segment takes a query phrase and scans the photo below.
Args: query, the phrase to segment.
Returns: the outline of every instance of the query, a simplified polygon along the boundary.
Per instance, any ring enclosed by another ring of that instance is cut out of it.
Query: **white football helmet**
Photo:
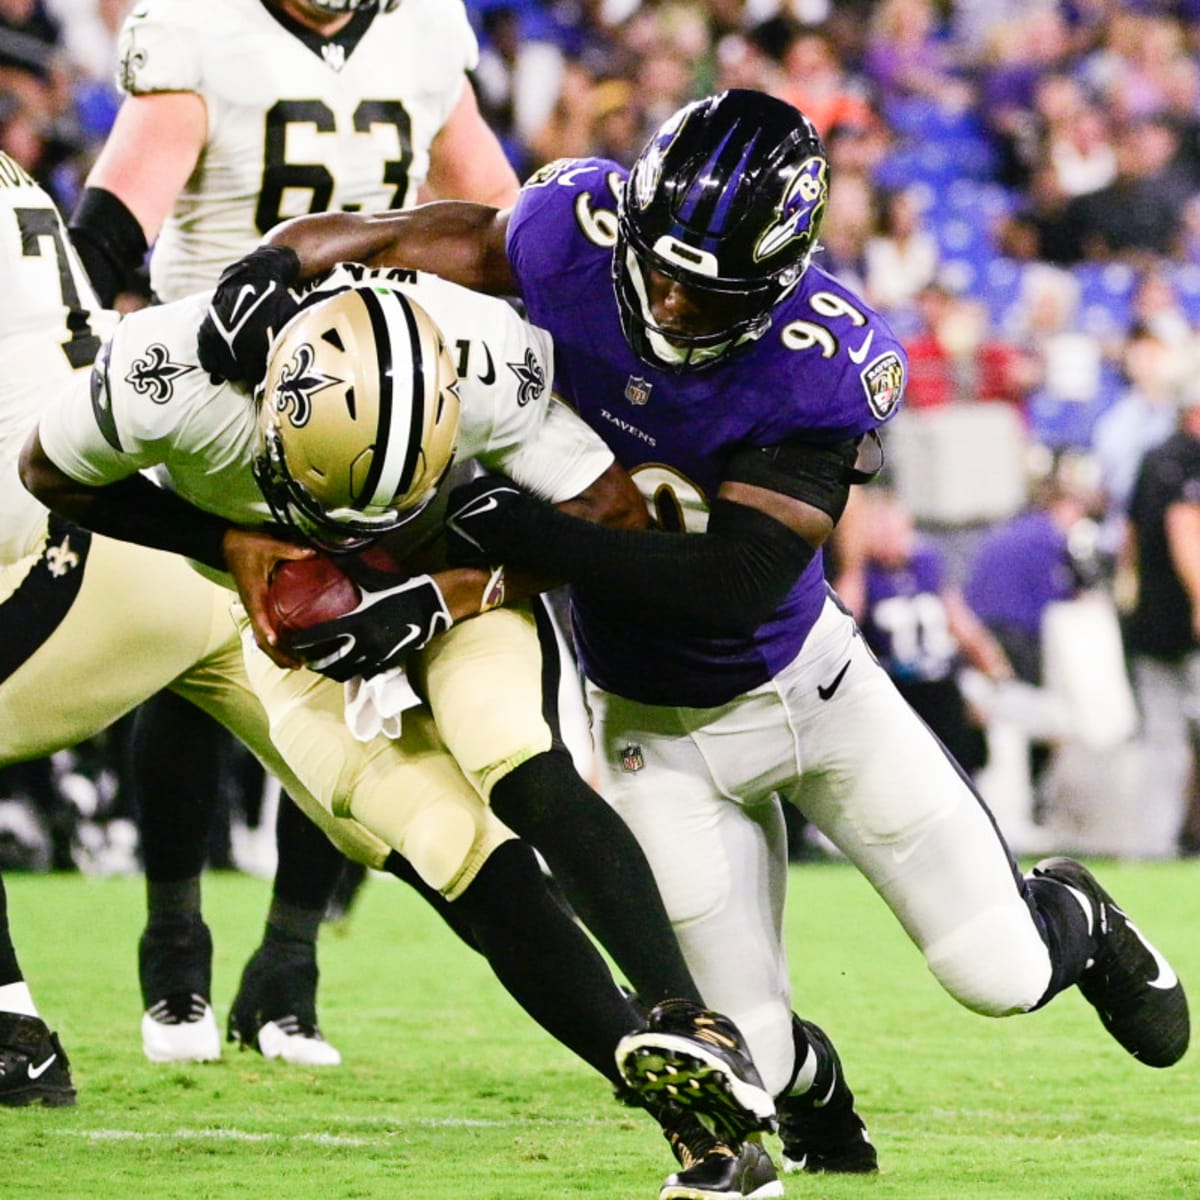
[[[411,521],[434,501],[453,461],[459,416],[456,369],[437,325],[420,306],[404,294],[380,288],[361,287],[344,290],[304,308],[284,326],[270,348],[265,376],[256,393],[258,444],[253,472],[276,519],[311,543],[336,552],[357,548]]]

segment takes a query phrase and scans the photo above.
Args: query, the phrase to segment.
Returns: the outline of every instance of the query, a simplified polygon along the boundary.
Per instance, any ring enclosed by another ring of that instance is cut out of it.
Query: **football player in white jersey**
[[[481,118],[466,72],[476,65],[479,50],[459,0],[210,0],[139,0],[122,29],[120,83],[127,95],[71,221],[72,231],[103,300],[119,290],[152,242],[151,281],[155,295],[167,301],[213,286],[223,266],[249,251],[266,231],[285,218],[316,210],[373,211],[408,206],[421,197],[471,198],[503,205],[515,196],[516,180],[498,141]]]
[[[386,534],[393,554],[405,558],[439,532],[447,488],[478,464],[510,473],[551,501],[615,520],[643,519],[636,491],[600,439],[549,393],[554,364],[549,339],[507,306],[430,276],[350,268],[334,271],[273,341],[269,370],[256,401],[199,368],[194,333],[208,306],[207,294],[132,314],[100,353],[88,393],[79,388],[45,411],[22,456],[22,476],[41,499],[93,529],[187,554],[210,572],[229,572],[252,618],[243,621],[247,669],[270,717],[272,741],[330,816],[355,820],[407,859],[530,1014],[619,1087],[614,1050],[627,1035],[660,1061],[660,1078],[677,1078],[682,1100],[645,1102],[702,1184],[737,1161],[688,1110],[710,1115],[733,1143],[770,1122],[773,1107],[733,1025],[702,1009],[642,855],[615,813],[579,778],[547,715],[554,652],[534,606],[506,604],[502,573],[464,568],[414,576],[355,571],[363,599],[329,642],[319,627],[286,645],[275,638],[262,598],[278,560],[314,553],[272,534],[280,530],[341,549]],[[529,842],[515,840],[496,813],[540,848],[575,906],[653,1010],[650,1027],[619,991],[590,941],[552,899]],[[402,710],[399,729],[351,728],[365,689],[382,717],[392,714],[390,690],[412,687],[425,702]],[[294,670],[300,650],[319,668]]]
[[[18,453],[43,408],[62,393],[87,388],[91,365],[102,338],[116,326],[116,315],[101,310],[52,200],[14,161],[0,154],[0,362],[0,615],[6,636],[0,659],[0,766],[37,758],[90,737],[168,686],[232,729],[291,788],[300,788],[270,742],[265,713],[248,686],[226,591],[201,577],[177,556],[98,536],[51,515],[21,484],[17,474]],[[48,1040],[16,971],[15,957],[0,948],[0,1098],[24,1070],[59,1056],[37,1087],[9,1094],[61,1103],[70,1085],[60,1047]],[[221,1042],[207,997],[208,965],[177,1002],[198,1017],[183,1026],[183,1044],[158,1042],[159,1022],[144,1022],[144,1047],[154,1057],[202,1059],[218,1057]],[[331,822],[314,802],[310,807],[328,829],[336,826],[341,847],[370,866],[384,865],[388,849],[350,822]],[[315,1038],[295,1043],[318,1057],[325,1047]],[[170,770],[160,790],[187,786]]]
[[[151,280],[156,296],[169,301],[215,285],[221,268],[254,246],[262,233],[287,216],[326,209],[371,211],[411,204],[419,197],[462,197],[503,205],[515,198],[517,181],[498,141],[480,116],[467,74],[479,51],[459,0],[188,0],[139,0],[122,29],[120,83],[126,98],[71,220],[71,231],[104,303],[126,288],[152,242]],[[262,944],[246,966],[230,1016],[230,1037],[262,1049],[261,1026],[316,1029],[316,939],[323,912],[344,866],[286,802],[278,816],[279,864]],[[138,952],[144,1008],[171,1014],[157,1041],[187,1040],[186,1023],[169,997],[192,992],[187,976],[208,971],[212,945],[201,915],[198,886],[212,805],[181,797],[174,805],[146,804],[141,825],[150,919]],[[184,704],[162,696],[139,711],[134,744],[143,760],[168,741],[191,747],[186,773],[193,793],[202,792],[213,770],[202,765],[206,743]],[[308,1055],[290,1035],[282,1040],[284,1058]]]

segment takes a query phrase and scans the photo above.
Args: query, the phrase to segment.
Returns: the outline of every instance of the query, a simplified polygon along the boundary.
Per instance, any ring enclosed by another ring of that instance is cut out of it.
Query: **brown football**
[[[273,573],[267,595],[268,613],[274,626],[286,642],[289,635],[344,615],[356,607],[360,599],[359,588],[330,557],[319,554],[313,558],[282,561]]]
[[[359,588],[330,556],[320,553],[312,558],[282,561],[276,568],[272,576],[267,595],[268,612],[273,624],[286,643],[289,635],[344,615],[354,609],[362,598]],[[372,546],[358,552],[357,557],[369,568],[390,574],[404,575],[404,568],[391,552],[381,546]]]

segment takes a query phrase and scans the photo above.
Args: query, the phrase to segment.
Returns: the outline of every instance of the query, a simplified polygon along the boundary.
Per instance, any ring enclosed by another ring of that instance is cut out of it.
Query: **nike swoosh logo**
[[[837,1074],[835,1070],[831,1083],[827,1092],[823,1098],[813,1101],[813,1107],[818,1109],[827,1106],[832,1099],[837,1086],[838,1078]]]
[[[30,1079],[35,1080],[41,1077],[57,1059],[57,1053],[52,1053],[50,1057],[36,1067],[31,1063],[27,1065],[27,1072]]]
[[[253,285],[247,284],[242,287],[231,309],[230,318],[232,325],[237,326],[243,318],[239,315],[239,311],[244,301],[248,300],[253,301],[256,294],[256,289]],[[263,294],[264,298],[274,290],[274,283],[272,282]],[[244,314],[249,316],[249,312],[253,310],[253,306]]]
[[[460,523],[460,519],[469,519],[473,517],[482,515],[498,507],[495,499],[489,496],[476,501],[468,508],[456,513],[448,519],[447,526],[466,542],[481,552],[485,551],[482,543]]]
[[[486,358],[486,367],[484,372],[478,376],[478,381],[486,386],[493,384],[496,379],[496,373],[493,358],[489,347],[484,343],[483,347]]]
[[[482,497],[471,507],[456,515],[470,517],[479,516],[485,514],[498,508],[498,504],[494,496],[489,494]]]
[[[579,166],[569,168],[557,176],[556,182],[563,186],[569,186],[573,185],[577,176],[586,173],[595,169],[594,166]]]
[[[828,686],[823,686],[819,685],[817,690],[819,698],[823,701],[829,701],[838,689],[850,666],[850,662],[848,659],[837,675]]]
[[[334,635],[334,648],[328,653],[319,658],[310,659],[308,665],[313,669],[318,671],[338,662],[354,651],[356,644],[356,637],[353,633],[344,632]]]
[[[407,628],[407,632],[399,637],[391,653],[395,653],[412,643],[421,639],[424,632],[421,626],[415,624],[409,623]]]
[[[1138,927],[1126,917],[1127,926],[1135,934],[1146,950],[1153,958],[1157,967],[1157,974],[1155,978],[1146,981],[1147,986],[1166,991],[1175,988],[1178,984],[1178,977],[1173,969],[1158,949],[1143,935]]]
[[[276,282],[272,279],[264,290],[259,293],[254,285],[243,285],[236,298],[231,309],[229,323],[225,322],[210,303],[209,312],[214,324],[228,345],[232,348],[234,340],[251,316],[276,290]],[[242,311],[242,307],[245,300],[251,301]]]
[[[857,350],[848,350],[847,352],[852,362],[860,366],[864,361],[868,353],[874,337],[874,330],[869,330],[866,338]]]

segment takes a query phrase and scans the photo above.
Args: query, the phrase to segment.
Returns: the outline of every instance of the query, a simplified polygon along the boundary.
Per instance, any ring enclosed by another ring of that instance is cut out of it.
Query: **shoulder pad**
[[[138,95],[172,91],[200,92],[202,82],[201,49],[207,37],[198,20],[207,4],[193,7],[179,0],[139,0],[126,19],[119,35],[117,84],[124,94]]]
[[[196,360],[195,332],[202,309],[197,309],[198,296],[174,304],[150,307],[123,319],[110,342],[102,370],[112,408],[121,417],[121,440],[128,434],[138,442],[158,439],[179,422],[182,405],[193,404],[197,393],[214,386]]]

